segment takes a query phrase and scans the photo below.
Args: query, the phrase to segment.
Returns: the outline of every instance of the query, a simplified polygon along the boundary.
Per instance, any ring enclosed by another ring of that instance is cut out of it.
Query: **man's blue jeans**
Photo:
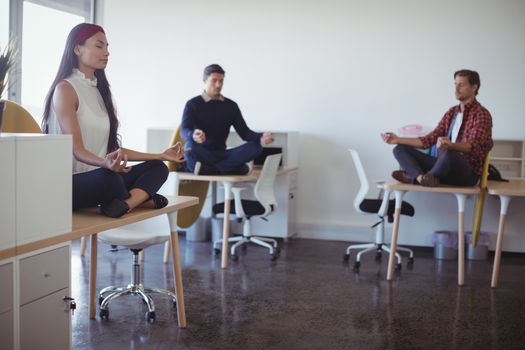
[[[413,181],[415,184],[417,175],[428,173],[433,175],[439,178],[441,184],[445,184],[459,186],[473,186],[478,182],[479,176],[474,173],[468,162],[459,152],[447,150],[438,156],[437,158],[426,154],[413,147],[405,145],[397,145],[393,151],[395,157],[398,161],[401,167]]]
[[[202,145],[194,142],[191,145],[191,149],[187,154],[187,169],[193,172],[195,167],[195,163],[199,161],[204,164],[210,165],[214,167],[222,173],[226,173],[238,168],[244,164],[253,160],[262,153],[262,147],[259,142],[254,142],[252,141],[231,149],[223,150],[209,150]]]

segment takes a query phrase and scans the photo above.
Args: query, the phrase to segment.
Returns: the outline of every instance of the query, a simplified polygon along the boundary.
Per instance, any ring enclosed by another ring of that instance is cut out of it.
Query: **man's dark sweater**
[[[210,100],[206,103],[201,94],[189,100],[184,109],[182,120],[182,131],[181,135],[185,140],[186,144],[190,146],[193,144],[193,133],[194,129],[200,129],[205,133],[206,141],[202,144],[206,149],[216,151],[222,151],[226,149],[226,140],[232,125],[241,138],[246,141],[250,141],[259,142],[262,135],[249,129],[245,121],[237,104],[233,101],[227,98],[223,100]]]

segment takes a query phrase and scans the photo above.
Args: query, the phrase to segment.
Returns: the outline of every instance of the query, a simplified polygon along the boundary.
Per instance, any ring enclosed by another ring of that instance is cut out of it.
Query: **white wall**
[[[389,146],[381,142],[379,132],[418,122],[429,128],[435,125],[447,109],[455,103],[453,91],[453,72],[464,67],[480,71],[482,81],[479,99],[494,115],[494,138],[525,138],[524,100],[522,84],[525,79],[525,2],[519,0],[498,2],[486,0],[450,1],[389,0],[261,1],[235,0],[213,1],[112,0],[99,2],[98,20],[105,28],[110,44],[111,58],[107,71],[119,109],[124,143],[127,147],[145,149],[146,127],[178,125],[185,101],[200,93],[202,68],[211,63],[219,63],[227,70],[224,93],[238,102],[249,125],[256,130],[298,130],[301,134],[298,219],[304,236],[346,239],[370,239],[363,224],[371,221],[354,213],[351,202],[358,188],[358,182],[346,148],[354,147],[360,151],[371,178],[387,178],[396,165]],[[431,233],[436,229],[456,228],[455,201],[454,197],[409,194],[406,198],[416,206],[417,217],[403,221],[400,242],[423,245],[431,245]],[[511,209],[506,249],[525,251],[525,242],[520,242],[518,217],[525,207],[516,200]],[[482,229],[495,230],[499,203],[489,199],[488,207],[493,209]]]

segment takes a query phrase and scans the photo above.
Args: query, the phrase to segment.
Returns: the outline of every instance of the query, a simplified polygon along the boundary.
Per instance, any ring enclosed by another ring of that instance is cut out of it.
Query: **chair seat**
[[[258,201],[254,200],[241,200],[243,210],[247,216],[261,215],[265,213],[265,208]],[[214,215],[221,214],[224,212],[224,202],[218,203],[213,206],[212,210]],[[233,198],[230,202],[231,213],[235,215],[235,206]],[[273,211],[273,206],[271,206],[271,207]]]
[[[370,213],[378,213],[382,203],[382,199],[364,199],[361,203],[359,207],[363,212]],[[414,207],[410,203],[403,201],[401,209],[401,215],[414,216],[415,212]],[[395,199],[391,199],[389,202],[387,212],[388,222],[390,223],[394,221],[393,215],[395,211]]]
[[[102,241],[108,244],[122,246],[131,249],[143,249],[149,246],[162,243],[170,239],[170,235],[169,232],[163,233],[156,232],[140,231],[121,229],[114,229],[97,234],[98,238]]]

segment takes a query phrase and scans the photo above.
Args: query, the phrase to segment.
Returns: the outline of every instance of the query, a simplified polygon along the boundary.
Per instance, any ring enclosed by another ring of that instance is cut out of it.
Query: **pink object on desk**
[[[425,134],[423,130],[423,126],[419,124],[409,124],[411,125],[407,125],[400,127],[398,132],[400,135],[407,136],[421,136]]]

